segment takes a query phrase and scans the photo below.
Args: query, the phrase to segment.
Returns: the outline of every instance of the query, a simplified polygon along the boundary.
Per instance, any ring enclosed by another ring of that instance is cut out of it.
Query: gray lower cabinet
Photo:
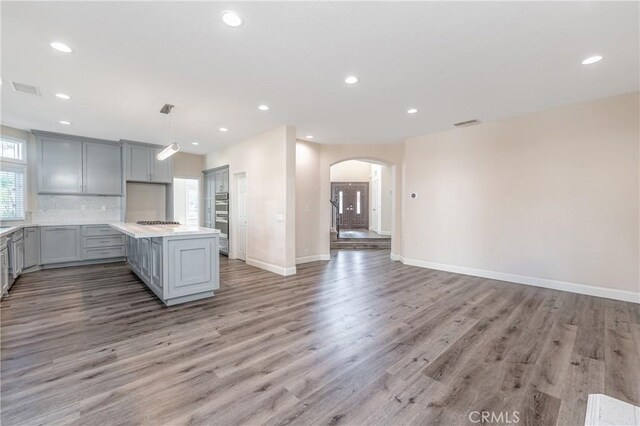
[[[117,144],[97,143],[85,142],[83,145],[83,158],[84,164],[83,173],[84,193],[88,194],[111,195],[122,195],[122,151],[121,146]]]
[[[10,281],[9,274],[9,254],[4,237],[3,237],[2,245],[0,249],[0,295],[4,295],[8,289]]]
[[[38,193],[45,193],[74,194],[81,194],[83,191],[82,176],[82,165],[83,157],[82,142],[74,139],[66,139],[59,137],[46,137],[40,138],[38,146]]]
[[[24,229],[24,267],[29,268],[40,264],[40,248],[39,227],[30,227]]]
[[[40,228],[40,245],[41,263],[44,265],[58,263],[80,261],[82,256],[80,226],[45,226]]]
[[[146,281],[150,281],[151,273],[151,242],[149,238],[142,238],[139,242],[140,246],[139,255],[139,266],[142,279]]]

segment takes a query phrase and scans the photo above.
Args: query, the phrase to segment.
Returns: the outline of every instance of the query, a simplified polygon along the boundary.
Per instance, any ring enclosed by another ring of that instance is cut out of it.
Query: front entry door
[[[368,229],[369,225],[369,217],[368,202],[369,186],[368,182],[332,182],[331,187],[332,192],[331,197],[338,205],[338,222],[341,229],[354,229],[363,228]]]

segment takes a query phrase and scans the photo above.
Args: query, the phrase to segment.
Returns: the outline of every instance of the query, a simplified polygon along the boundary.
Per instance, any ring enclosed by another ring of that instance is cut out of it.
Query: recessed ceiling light
[[[224,127],[220,127],[219,130],[221,132],[227,132],[228,130],[228,129]]]
[[[58,122],[61,124],[65,125],[69,125],[73,124],[69,121],[62,120]]]
[[[308,139],[312,139],[315,137],[312,135],[307,135],[306,138]]]
[[[61,99],[68,100],[72,99],[70,98],[72,97],[66,94],[61,93],[57,93],[55,96]]]
[[[419,111],[415,108],[411,108],[407,110],[407,113],[410,114],[414,114],[418,112]]]
[[[345,78],[345,83],[350,84],[354,84],[358,82],[358,78],[355,76],[349,76]]]
[[[238,27],[242,25],[243,24],[243,20],[242,18],[237,12],[228,10],[223,12],[222,13],[222,19],[225,24],[231,27]]]
[[[67,45],[63,43],[59,42],[53,42],[49,45],[54,49],[64,53],[69,53],[73,52],[73,49]]]
[[[258,107],[258,109],[262,111],[266,111],[270,109],[269,108],[268,106],[263,104]]]
[[[603,58],[602,56],[598,55],[593,55],[595,56],[591,56],[583,60],[582,63],[584,65],[588,65],[596,63],[602,60]]]
[[[197,145],[195,146],[199,145],[199,142],[192,142],[192,145]]]

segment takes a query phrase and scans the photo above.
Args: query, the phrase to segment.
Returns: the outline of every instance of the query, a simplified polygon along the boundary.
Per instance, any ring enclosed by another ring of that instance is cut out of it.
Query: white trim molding
[[[330,260],[330,254],[318,254],[320,255],[315,255],[300,257],[296,258],[296,264],[300,264],[318,261],[326,261]]]
[[[455,273],[497,280],[540,287],[557,290],[611,299],[640,304],[640,293],[623,290],[602,287],[576,283],[534,277],[509,273],[491,271],[454,265],[444,264],[405,258],[402,256],[391,254],[391,260],[399,260],[406,265],[438,270]]]
[[[246,264],[275,273],[279,275],[286,276],[295,275],[297,271],[296,272],[296,267],[291,267],[287,268],[253,259],[246,257]]]
[[[397,254],[391,253],[390,255],[390,259],[393,261],[402,261],[404,264],[403,260],[402,256],[401,256]]]

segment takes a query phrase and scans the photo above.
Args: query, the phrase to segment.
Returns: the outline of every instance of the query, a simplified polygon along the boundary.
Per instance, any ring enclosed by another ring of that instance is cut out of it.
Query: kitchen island
[[[126,236],[127,260],[132,270],[163,303],[168,306],[214,296],[214,290],[219,289],[219,261],[218,248],[220,231],[215,229],[180,225],[156,225],[150,226],[131,223],[113,223],[109,225]]]

